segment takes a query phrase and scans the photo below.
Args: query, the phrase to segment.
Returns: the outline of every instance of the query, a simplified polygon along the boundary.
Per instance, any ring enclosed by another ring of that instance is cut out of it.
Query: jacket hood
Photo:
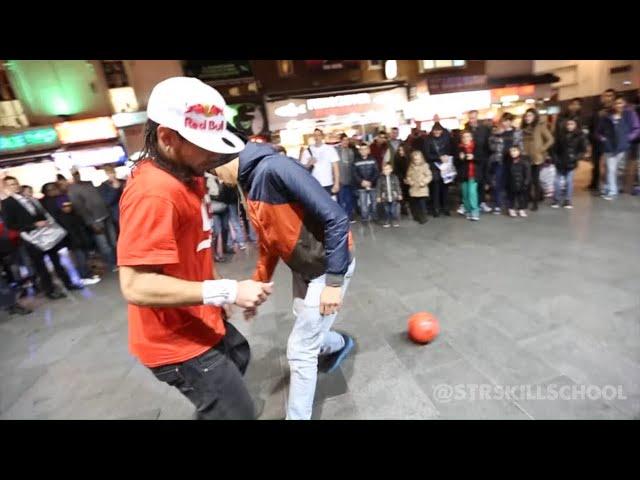
[[[269,144],[264,144],[252,142],[248,142],[243,150],[239,155],[239,160],[238,181],[243,188],[247,188],[251,184],[254,171],[261,161],[268,157],[275,155],[281,155],[274,147]]]

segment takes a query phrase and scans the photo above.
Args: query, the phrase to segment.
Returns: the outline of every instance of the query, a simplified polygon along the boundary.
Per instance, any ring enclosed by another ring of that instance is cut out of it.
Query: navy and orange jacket
[[[294,271],[308,281],[326,273],[326,285],[341,286],[352,257],[353,242],[349,226],[349,220],[345,212],[299,162],[276,151],[272,146],[249,142],[239,156],[239,184],[246,195],[248,215],[260,239],[260,255],[253,280],[266,282],[270,280],[280,258]]]

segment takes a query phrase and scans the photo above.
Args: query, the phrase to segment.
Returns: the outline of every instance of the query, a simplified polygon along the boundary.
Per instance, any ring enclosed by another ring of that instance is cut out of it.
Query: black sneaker
[[[345,334],[341,334],[344,339],[345,343],[343,348],[333,353],[320,357],[318,363],[318,370],[325,373],[330,373],[337,369],[355,345],[354,340],[349,336]]]
[[[573,209],[573,207],[571,203],[572,202],[566,201],[565,200],[563,207],[566,209]]]
[[[62,293],[64,292],[57,291],[53,291],[46,294],[47,299],[48,298],[54,300],[60,299],[67,298],[66,294]]]
[[[8,310],[9,314],[22,315],[27,315],[33,312],[33,311],[18,304],[16,304],[8,308]]]
[[[554,209],[560,208],[560,206],[557,201],[553,201],[552,205],[551,203],[551,208],[556,208]]]

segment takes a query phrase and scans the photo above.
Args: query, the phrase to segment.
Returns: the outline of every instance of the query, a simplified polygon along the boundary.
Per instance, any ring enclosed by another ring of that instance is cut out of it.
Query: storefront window
[[[442,68],[463,67],[467,64],[465,60],[419,60],[420,71],[423,72],[429,70],[441,69]]]

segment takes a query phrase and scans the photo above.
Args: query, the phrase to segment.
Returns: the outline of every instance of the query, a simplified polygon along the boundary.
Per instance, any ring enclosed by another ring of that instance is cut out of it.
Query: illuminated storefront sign
[[[114,124],[117,128],[123,128],[135,125],[144,124],[148,119],[146,111],[141,111],[137,112],[127,112],[119,113],[112,115],[112,119]]]
[[[34,128],[0,135],[0,154],[7,154],[33,150],[43,149],[53,147],[59,144],[57,131],[52,127],[42,127],[40,128]]]
[[[69,170],[74,166],[79,168],[84,167],[89,167],[106,164],[119,163],[123,163],[127,160],[127,156],[122,146],[116,145],[116,146],[91,149],[76,150],[61,152],[57,152],[52,154],[56,167],[62,170]]]
[[[491,91],[491,100],[493,103],[506,102],[515,102],[521,99],[536,97],[536,85],[525,85],[523,86],[510,87],[493,89]]]
[[[54,125],[62,144],[69,144],[80,143],[98,140],[104,140],[118,137],[117,131],[112,119],[109,117],[99,117],[90,119],[65,122]]]
[[[358,119],[363,115],[386,114],[387,116],[404,108],[407,101],[407,92],[404,86],[380,92],[350,94],[308,99],[287,99],[267,103],[267,114],[270,130],[280,130],[284,128],[291,128],[291,122],[317,121],[325,119],[341,120],[350,121],[347,117],[355,115]]]

